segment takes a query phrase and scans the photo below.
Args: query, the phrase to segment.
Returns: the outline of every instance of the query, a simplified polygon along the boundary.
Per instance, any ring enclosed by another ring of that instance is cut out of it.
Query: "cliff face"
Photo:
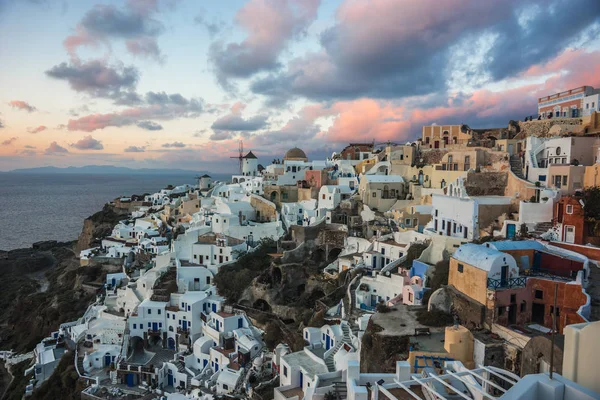
[[[88,248],[99,246],[102,238],[109,235],[114,227],[119,221],[128,217],[128,210],[114,207],[108,204],[106,204],[103,209],[84,220],[83,228],[77,242],[75,250],[77,253]]]

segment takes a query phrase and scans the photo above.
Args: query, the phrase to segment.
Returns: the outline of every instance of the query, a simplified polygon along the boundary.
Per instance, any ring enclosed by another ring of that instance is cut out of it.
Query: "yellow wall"
[[[584,180],[584,187],[600,186],[600,164],[597,163],[591,166],[587,166],[585,169]]]
[[[458,290],[466,295],[482,304],[486,304],[487,282],[487,272],[463,262],[457,261],[454,257],[450,258],[449,277],[449,284],[454,286]],[[463,265],[463,273],[458,272],[458,265],[459,263]]]

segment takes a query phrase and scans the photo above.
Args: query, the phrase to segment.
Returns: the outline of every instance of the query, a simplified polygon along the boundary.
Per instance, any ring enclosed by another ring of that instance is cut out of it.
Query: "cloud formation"
[[[97,46],[101,44],[109,46],[112,40],[125,40],[128,51],[134,55],[147,57],[158,60],[163,59],[156,40],[158,36],[164,31],[164,26],[155,16],[159,8],[159,2],[155,0],[146,1],[134,0],[129,0],[123,8],[119,8],[113,5],[97,5],[87,12],[76,28],[75,34],[69,36],[62,42],[73,60],[78,59],[77,52],[80,46]]]
[[[450,0],[442,5],[434,0],[413,1],[405,0],[345,0],[337,11],[335,24],[323,32],[320,39],[321,48],[293,58],[284,68],[252,82],[252,92],[268,96],[274,105],[290,98],[305,97],[316,100],[352,99],[370,97],[381,99],[406,97],[446,91],[449,80],[456,71],[462,69],[479,49],[479,62],[469,70],[470,77],[484,83],[497,81],[521,72],[533,65],[546,62],[574,43],[579,35],[595,23],[600,12],[600,2],[593,0],[531,0],[523,1],[507,0],[500,5],[495,2],[476,2],[468,0]]]
[[[94,97],[109,98],[114,100],[119,103],[128,104],[139,102],[140,100],[135,91],[139,78],[139,72],[134,66],[126,67],[122,65],[108,65],[105,61],[99,60],[93,60],[86,62],[76,60],[69,63],[64,62],[53,67],[45,72],[47,76],[55,79],[67,81],[72,89],[78,92],[82,92]]]
[[[27,131],[30,133],[35,134],[43,131],[49,128],[46,127],[48,126],[40,125],[36,127],[33,127],[27,128]]]
[[[11,137],[1,142],[0,144],[4,146],[9,146],[13,144],[18,138],[16,137]]]
[[[123,150],[125,151],[123,152],[127,152],[136,153],[145,152],[145,146],[129,146]]]
[[[4,128],[5,127],[4,123],[0,118],[0,129]]]
[[[162,125],[159,124],[155,122],[147,120],[143,120],[136,123],[137,126],[143,129],[150,131],[154,131],[161,130],[163,129]]]
[[[273,70],[279,67],[279,56],[286,47],[289,41],[305,34],[306,30],[316,17],[320,0],[249,0],[236,14],[235,21],[247,34],[246,38],[239,43],[231,42],[226,44],[221,41],[216,41],[211,44],[209,52],[209,57],[216,70],[218,79],[224,85],[228,85],[229,78],[247,78],[259,72]]]
[[[179,94],[168,94],[164,92],[148,92],[144,99],[145,105],[143,106],[129,108],[116,112],[104,114],[93,114],[75,119],[70,119],[67,125],[69,131],[75,131],[77,130],[89,132],[108,127],[119,127],[137,124],[138,122],[148,120],[170,120],[178,118],[196,118],[203,112],[203,100],[200,98],[192,98],[188,99]]]
[[[175,141],[177,142],[167,143],[163,144],[162,147],[165,148],[183,148],[187,146],[184,143]]]
[[[55,141],[54,140],[44,152],[45,155],[61,155],[69,152],[68,151],[65,147],[60,146],[56,141]]]
[[[230,114],[228,114],[215,120],[211,126],[211,129],[218,131],[255,131],[266,127],[268,118],[268,115],[259,115],[246,119],[242,118],[242,112],[246,107],[246,105],[240,102],[236,102],[230,109]]]
[[[8,103],[12,108],[13,108],[26,111],[30,113],[38,110],[37,109],[37,108],[28,103],[28,102],[20,100],[13,100]]]
[[[90,135],[88,135],[78,141],[74,143],[70,144],[70,146],[76,148],[80,150],[101,150],[105,149],[101,142],[95,139]]]

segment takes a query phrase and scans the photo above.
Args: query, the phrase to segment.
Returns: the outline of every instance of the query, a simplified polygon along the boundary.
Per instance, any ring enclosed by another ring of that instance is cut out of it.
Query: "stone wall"
[[[506,192],[506,187],[508,183],[508,179],[507,172],[480,172],[482,173],[469,172],[465,182],[465,186],[468,196],[488,196],[492,195],[497,196],[504,196]]]
[[[574,130],[579,130],[576,126],[581,126],[582,122],[582,118],[554,118],[552,119],[546,119],[523,122],[525,121],[519,121],[519,126],[521,131],[518,136],[518,138],[523,139],[529,136],[544,137],[548,137],[550,134],[550,129],[555,125],[561,125],[561,131],[569,131],[568,126],[573,126]]]

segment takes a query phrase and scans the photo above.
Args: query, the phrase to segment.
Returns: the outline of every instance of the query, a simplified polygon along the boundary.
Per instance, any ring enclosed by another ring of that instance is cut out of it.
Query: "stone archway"
[[[336,260],[341,252],[343,250],[339,248],[334,248],[329,251],[329,253],[327,259],[330,263]]]
[[[253,308],[257,309],[261,311],[269,312],[271,311],[271,307],[269,303],[266,300],[262,299],[257,299],[253,304]]]
[[[274,267],[272,270],[272,282],[275,284],[280,285],[282,281],[282,273],[280,268],[278,267]]]

